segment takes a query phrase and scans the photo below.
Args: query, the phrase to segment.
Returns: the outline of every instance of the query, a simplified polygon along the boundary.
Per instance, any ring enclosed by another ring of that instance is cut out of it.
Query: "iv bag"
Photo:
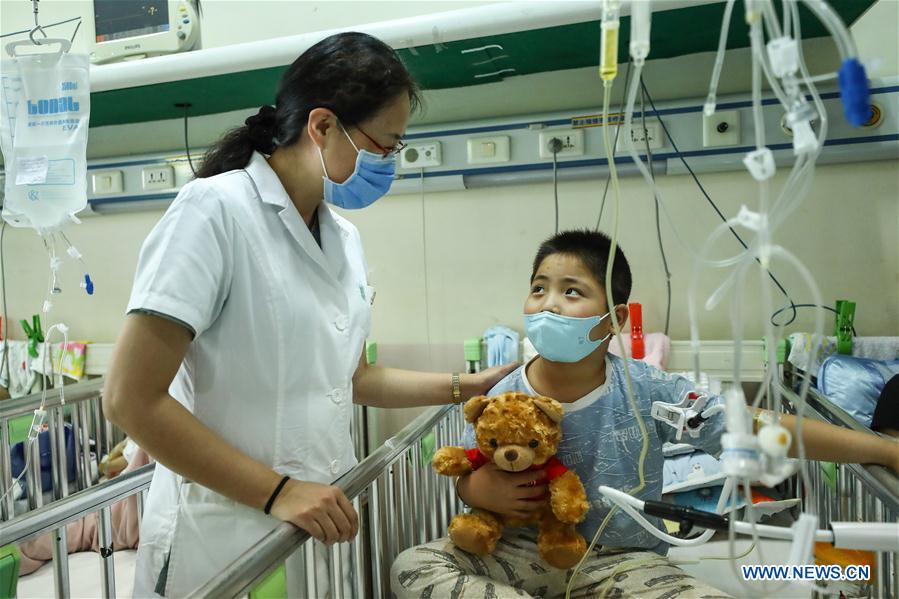
[[[2,59],[2,117],[0,125],[0,146],[4,159],[5,181],[2,217],[14,226],[31,227],[42,233],[58,230],[87,205],[86,150],[90,107],[89,62],[87,55],[51,52],[16,56]]]

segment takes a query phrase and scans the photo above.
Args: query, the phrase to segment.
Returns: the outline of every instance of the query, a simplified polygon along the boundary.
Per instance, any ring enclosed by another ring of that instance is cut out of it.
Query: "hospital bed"
[[[28,541],[48,533],[53,535],[53,577],[57,596],[69,596],[71,574],[68,563],[66,525],[97,511],[101,548],[111,548],[112,542],[111,505],[137,493],[138,513],[142,512],[143,494],[149,486],[154,466],[150,465],[108,481],[99,482],[97,468],[98,458],[108,454],[114,445],[124,438],[124,433],[104,418],[101,401],[102,378],[65,387],[64,396],[60,389],[48,390],[45,397],[39,393],[0,403],[0,495],[3,499],[0,503],[0,547]],[[43,404],[49,440],[49,462],[51,490],[44,489],[39,441],[23,444],[28,458],[20,479],[25,483],[27,499],[17,499],[13,486],[18,484],[12,465],[12,446],[26,439],[35,411]],[[101,571],[104,596],[114,596],[115,580],[113,551],[101,551]],[[65,451],[67,437],[71,439],[70,451]],[[68,470],[74,464],[74,473]]]
[[[464,423],[460,405],[429,408],[389,440],[365,456],[357,466],[336,481],[360,514],[360,535],[346,547],[325,549],[301,530],[283,523],[211,580],[194,591],[192,597],[263,597],[263,589],[283,591],[284,579],[281,563],[297,550],[306,562],[304,589],[306,597],[388,597],[390,563],[402,550],[445,535],[450,519],[463,508],[448,477],[436,476],[429,463],[435,447],[460,443]],[[882,467],[850,464],[837,467],[835,481],[830,481],[818,463],[809,470],[822,524],[831,520],[886,521],[899,518],[899,477]],[[149,486],[153,465],[105,482],[86,486],[78,491],[3,522],[0,546],[64,529],[65,524],[95,511],[106,512],[112,504],[136,493],[139,499]],[[82,452],[88,448],[84,435],[106,429],[112,441],[116,434],[108,424],[95,420],[101,382],[72,386],[65,393],[71,421],[77,413]],[[868,598],[899,598],[899,565],[896,554],[879,553],[876,560],[874,581],[862,590]],[[815,390],[811,391],[805,415],[857,430],[865,429]],[[53,565],[57,596],[68,596],[69,575],[97,575],[97,571],[69,573],[63,544],[59,544]],[[8,420],[34,409],[37,396],[8,403],[0,413],[0,432],[8,430]],[[101,556],[104,597],[116,596],[112,551]],[[61,426],[59,397],[50,392],[47,401],[48,411],[57,411],[50,429]],[[787,372],[783,388],[787,406],[795,406],[796,396],[788,382],[793,373]],[[353,430],[364,430],[365,408],[356,408]],[[365,454],[366,440],[360,435],[355,438],[360,458]],[[5,449],[3,485],[9,486],[8,453]],[[32,473],[30,485],[39,485],[37,473]]]
[[[881,522],[899,522],[899,476],[880,465],[840,464],[835,465],[811,462],[809,470],[818,514],[822,523],[834,521]],[[806,400],[805,416],[854,430],[876,434],[865,427],[815,388],[810,387]],[[882,552],[876,554],[875,580],[868,590],[868,597],[894,599],[899,597],[899,552],[890,553]],[[784,383],[782,387],[786,407],[794,411],[798,399],[795,389],[798,380],[807,375],[791,367],[787,361],[784,371]],[[808,497],[803,494],[803,508],[808,507]]]
[[[460,405],[429,409],[367,457],[338,481],[362,516],[361,532],[348,551],[329,550],[329,571],[351,583],[317,579],[311,562],[320,556],[307,534],[289,525],[281,525],[255,554],[249,571],[259,570],[259,575],[248,579],[242,574],[237,578],[246,589],[232,593],[249,592],[294,549],[302,544],[312,573],[306,580],[307,596],[318,597],[320,589],[336,588],[335,596],[379,596],[387,594],[389,569],[394,557],[406,548],[446,534],[447,523],[462,507],[448,478],[435,476],[429,461],[435,448],[461,438],[463,423]],[[96,437],[98,446],[108,452],[122,433],[103,418],[100,397],[103,381],[99,380],[67,387],[64,406],[58,391],[49,391],[44,403],[50,427],[53,480],[66,480],[66,464],[60,449],[64,423],[69,422],[75,431],[78,471],[77,481],[68,495],[68,488],[54,484],[54,500],[42,505],[41,477],[37,459],[30,462],[23,478],[31,491],[26,512],[17,514],[11,492],[4,500],[0,547],[27,541],[47,533],[54,533],[53,579],[56,597],[69,597],[71,576],[97,576],[97,572],[70,572],[66,550],[65,525],[91,513],[100,512],[100,548],[111,548],[110,505],[136,494],[140,511],[153,474],[154,464],[97,484],[90,468],[90,439]],[[41,405],[40,393],[2,404],[0,419],[3,494],[13,485],[10,462],[10,423],[30,414]],[[116,596],[114,552],[102,550],[100,555],[103,598]],[[354,415],[354,431],[365,431],[366,410],[358,406]],[[359,456],[365,455],[367,442],[363,434],[353,436]],[[231,593],[214,591],[213,596]],[[36,453],[38,443],[34,443],[31,450]]]
[[[362,532],[354,545],[354,554],[363,556],[350,570],[352,591],[332,580],[332,597],[389,597],[389,563],[404,548],[445,535],[448,519],[462,507],[445,477],[437,477],[423,461],[422,437],[436,431],[436,445],[460,442],[463,423],[458,408],[443,407],[426,412],[337,482],[360,511],[363,523]],[[899,515],[899,476],[880,466],[850,464],[838,466],[835,487],[826,482],[820,464],[813,462],[810,469],[822,528],[831,520],[874,522],[895,520]],[[308,558],[312,556],[308,534],[284,525],[261,541],[213,579],[195,591],[191,597],[236,597],[248,592],[299,546]],[[899,598],[899,566],[897,553],[877,553],[872,583],[860,589],[864,596],[881,599]],[[812,392],[805,416],[858,430],[865,430],[825,398]],[[338,562],[342,555],[332,549],[328,571],[332,574],[347,571]],[[798,397],[789,385],[783,384],[787,406],[794,406]],[[307,576],[307,592],[313,597],[317,582]],[[389,498],[393,498],[395,510],[384,510]],[[795,492],[795,479],[789,483]]]

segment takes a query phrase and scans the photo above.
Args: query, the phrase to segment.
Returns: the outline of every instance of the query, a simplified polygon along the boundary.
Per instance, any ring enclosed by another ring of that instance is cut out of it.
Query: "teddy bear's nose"
[[[507,461],[512,462],[516,461],[519,455],[517,451],[513,449],[505,450],[504,456]]]

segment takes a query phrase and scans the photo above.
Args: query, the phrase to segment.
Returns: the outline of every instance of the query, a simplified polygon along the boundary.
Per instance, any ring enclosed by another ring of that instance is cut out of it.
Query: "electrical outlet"
[[[105,171],[92,173],[92,192],[97,195],[119,193],[123,193],[123,177],[121,169],[113,171]]]
[[[655,150],[660,149],[664,146],[664,142],[662,130],[660,123],[656,121],[647,122],[644,129],[642,122],[635,120],[630,131],[637,152],[645,154],[647,142],[650,150]],[[628,129],[622,125],[618,138],[616,149],[616,153],[625,153],[629,152],[626,135]]]
[[[144,190],[150,190],[171,189],[175,187],[174,170],[173,166],[153,166],[142,169],[142,186]]]
[[[425,143],[410,143],[402,152],[400,156],[400,168],[415,168],[436,167],[442,165],[441,152],[441,142],[427,142]]]
[[[473,138],[467,140],[467,148],[468,164],[474,164],[499,163],[509,162],[510,158],[510,140],[509,136],[504,135],[500,136],[496,136]]]
[[[553,153],[551,149],[550,142],[553,138],[559,139],[562,143],[561,149],[557,154],[558,157],[567,157],[584,155],[584,134],[583,130],[577,129],[566,129],[562,130],[552,130],[539,133],[539,154],[541,158],[553,159]]]
[[[703,128],[702,133],[703,143],[703,147],[713,147],[732,146],[739,145],[740,141],[740,111],[732,110],[730,111],[718,111],[709,116],[703,115]]]

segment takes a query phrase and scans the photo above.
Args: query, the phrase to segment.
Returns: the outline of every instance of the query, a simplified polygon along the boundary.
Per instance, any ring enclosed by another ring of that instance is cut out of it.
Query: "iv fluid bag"
[[[90,106],[89,61],[87,56],[65,53],[40,53],[2,59],[2,122],[0,126],[0,147],[3,153],[5,176],[3,218],[15,226],[36,228],[39,232],[51,232],[59,229],[70,221],[70,216],[85,208],[87,202],[86,169],[86,151]]]

